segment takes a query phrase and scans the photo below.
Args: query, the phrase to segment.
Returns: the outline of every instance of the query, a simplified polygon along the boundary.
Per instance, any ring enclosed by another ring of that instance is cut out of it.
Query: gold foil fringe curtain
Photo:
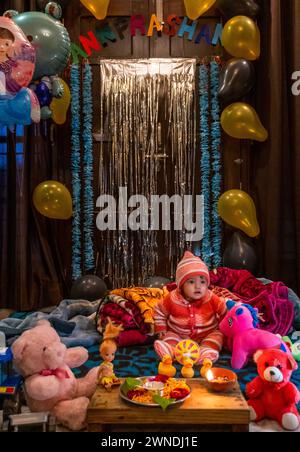
[[[102,60],[100,64],[101,94],[101,135],[99,174],[99,195],[112,195],[118,202],[119,194],[119,187],[127,187],[128,200],[134,194],[144,195],[148,201],[150,219],[151,213],[151,195],[176,194],[182,196],[195,194],[195,152],[196,144],[195,121],[195,83],[196,59],[148,59],[146,60]],[[169,277],[174,276],[177,263],[185,249],[189,247],[185,240],[185,231],[161,231],[145,230],[133,231],[129,230],[102,231],[100,242],[100,265],[111,278],[114,286],[142,285],[148,276],[159,274]]]

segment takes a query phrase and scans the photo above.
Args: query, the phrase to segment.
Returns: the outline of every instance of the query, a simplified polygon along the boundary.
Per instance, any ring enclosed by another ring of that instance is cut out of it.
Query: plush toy
[[[231,363],[233,368],[240,369],[244,367],[247,363],[249,358],[252,358],[256,351],[261,349],[278,348],[288,352],[288,347],[284,343],[279,336],[277,336],[272,333],[257,328],[258,322],[258,311],[249,305],[235,302],[229,300],[227,303],[228,312],[221,322],[219,326],[220,331],[232,341],[232,356]]]
[[[276,420],[282,427],[288,430],[296,430],[300,425],[300,417],[297,411],[296,405],[300,400],[300,394],[295,385],[290,382],[292,371],[297,369],[298,366],[292,356],[280,350],[270,349],[266,350],[258,350],[254,356],[254,359],[257,364],[258,376],[246,386],[246,393],[249,399],[248,404],[251,410],[251,420],[255,421],[259,421],[265,418]]]
[[[12,345],[15,366],[24,378],[25,382],[25,393],[28,406],[32,412],[50,411],[55,417],[57,421],[72,430],[81,430],[85,425],[86,411],[90,398],[96,390],[98,368],[92,368],[84,378],[76,379],[71,369],[82,365],[88,358],[88,351],[81,347],[66,348],[48,321],[42,320],[33,328],[24,332]]]

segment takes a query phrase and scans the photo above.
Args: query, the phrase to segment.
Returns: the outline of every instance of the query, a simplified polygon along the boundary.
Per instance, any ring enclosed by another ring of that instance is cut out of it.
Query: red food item
[[[168,376],[162,375],[158,374],[160,375],[158,375],[151,381],[157,381],[159,382],[166,383],[166,382],[169,378]]]
[[[185,397],[189,394],[190,391],[188,389],[184,388],[174,388],[170,393],[170,397],[173,398],[177,400],[181,399]]]
[[[139,396],[143,395],[148,391],[144,389],[132,389],[134,390],[129,390],[127,393],[127,397],[131,400],[132,400],[134,396]]]

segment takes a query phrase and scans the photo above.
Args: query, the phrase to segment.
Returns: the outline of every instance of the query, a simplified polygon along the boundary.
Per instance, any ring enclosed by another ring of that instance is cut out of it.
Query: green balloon
[[[43,76],[48,76],[55,75],[63,71],[67,64],[70,53],[70,38],[67,30],[61,22],[41,12],[25,12],[13,17],[14,22],[20,27],[36,50],[36,65],[33,80],[39,79]]]

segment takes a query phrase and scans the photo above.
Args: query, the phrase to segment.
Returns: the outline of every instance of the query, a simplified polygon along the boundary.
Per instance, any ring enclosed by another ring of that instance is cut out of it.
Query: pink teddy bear
[[[82,347],[67,348],[60,340],[58,335],[48,321],[42,320],[33,328],[24,332],[14,343],[12,347],[15,367],[25,379],[25,393],[28,406],[32,412],[48,411],[56,417],[57,422],[64,425],[72,430],[79,430],[85,427],[86,413],[90,398],[96,390],[98,367],[91,369],[84,378],[76,379],[71,369],[82,365],[88,358],[88,351]]]

